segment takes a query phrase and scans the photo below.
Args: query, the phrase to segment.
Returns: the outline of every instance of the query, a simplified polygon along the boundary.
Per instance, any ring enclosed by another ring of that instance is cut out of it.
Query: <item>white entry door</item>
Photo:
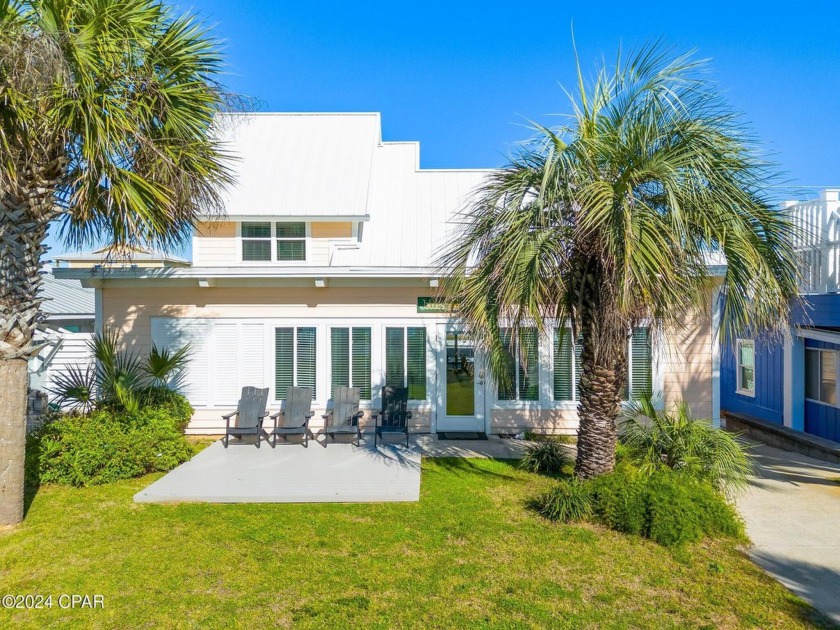
[[[438,324],[437,389],[437,431],[468,431],[485,432],[484,408],[485,382],[483,360],[474,343],[458,326],[451,324]]]

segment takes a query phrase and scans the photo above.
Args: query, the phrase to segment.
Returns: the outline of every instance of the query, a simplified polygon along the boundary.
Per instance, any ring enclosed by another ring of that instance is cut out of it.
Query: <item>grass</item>
[[[551,524],[525,508],[527,498],[550,487],[552,481],[497,460],[425,460],[420,503],[352,505],[136,505],[131,496],[160,475],[91,488],[42,487],[34,497],[23,526],[0,532],[0,594],[103,594],[104,610],[0,610],[0,627],[205,628],[250,627],[463,627],[472,628],[591,627],[792,628],[823,627],[819,615],[752,564],[733,542],[711,541],[674,553],[648,541],[588,525],[574,526]]]

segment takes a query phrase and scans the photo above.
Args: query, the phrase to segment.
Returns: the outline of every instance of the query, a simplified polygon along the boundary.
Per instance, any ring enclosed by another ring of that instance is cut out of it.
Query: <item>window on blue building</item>
[[[750,396],[755,396],[755,360],[754,341],[738,339],[737,344],[737,393]]]
[[[805,374],[805,380],[806,398],[816,401],[834,405],[837,405],[837,353],[833,350],[806,349]]]

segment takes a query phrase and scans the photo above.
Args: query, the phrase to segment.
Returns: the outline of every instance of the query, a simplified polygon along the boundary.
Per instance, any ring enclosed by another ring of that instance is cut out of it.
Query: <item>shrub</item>
[[[563,467],[572,462],[568,452],[560,443],[553,441],[540,441],[527,447],[519,464],[521,468],[531,472],[543,474],[556,474],[562,471]]]
[[[588,481],[564,481],[532,501],[532,508],[548,519],[568,522],[589,518],[619,532],[644,536],[664,546],[672,547],[699,540],[704,536],[724,536],[744,539],[744,525],[732,506],[713,487],[686,474],[665,468],[648,475],[628,466],[621,466],[611,473]]]
[[[183,435],[183,427],[193,412],[184,398],[176,394],[172,394],[158,405],[144,407],[135,412],[118,411],[112,408],[101,408],[86,416],[73,413],[66,414],[51,422],[46,423],[27,438],[27,483],[34,485],[41,483],[55,483],[79,486],[97,485],[160,471],[169,471],[192,456],[192,447]]]
[[[618,531],[631,534],[643,535],[646,527],[645,510],[646,478],[633,469],[620,468],[614,472],[592,480],[593,510],[595,519],[607,526]]]
[[[628,407],[622,427],[622,442],[626,446],[628,457],[644,472],[650,474],[664,467],[681,471],[698,480],[708,482],[718,490],[731,494],[746,487],[749,477],[753,471],[753,463],[748,451],[749,447],[736,436],[713,427],[709,422],[692,419],[688,405],[679,403],[672,414],[655,408],[649,399],[644,399]]]
[[[590,487],[588,483],[576,479],[560,481],[554,488],[535,498],[532,502],[532,506],[539,514],[551,520],[565,522],[571,522],[583,520],[588,517],[591,511],[591,498]]]
[[[100,406],[136,414],[144,406],[152,404],[164,389],[177,390],[182,380],[185,369],[189,361],[190,349],[188,344],[173,352],[153,346],[146,358],[130,350],[121,349],[118,332],[111,330],[96,334],[89,344],[95,363],[95,369],[91,366],[86,371],[76,368],[69,368],[65,374],[60,375],[50,391],[59,407],[87,413]],[[150,393],[155,395],[151,401],[146,398]]]

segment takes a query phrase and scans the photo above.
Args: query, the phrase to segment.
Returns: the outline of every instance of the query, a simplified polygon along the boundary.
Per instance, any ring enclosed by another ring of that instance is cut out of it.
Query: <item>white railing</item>
[[[840,291],[840,192],[836,188],[821,191],[818,199],[799,203],[789,202],[784,205],[795,223],[796,231],[794,242],[800,276],[800,290],[804,293],[832,293]]]

